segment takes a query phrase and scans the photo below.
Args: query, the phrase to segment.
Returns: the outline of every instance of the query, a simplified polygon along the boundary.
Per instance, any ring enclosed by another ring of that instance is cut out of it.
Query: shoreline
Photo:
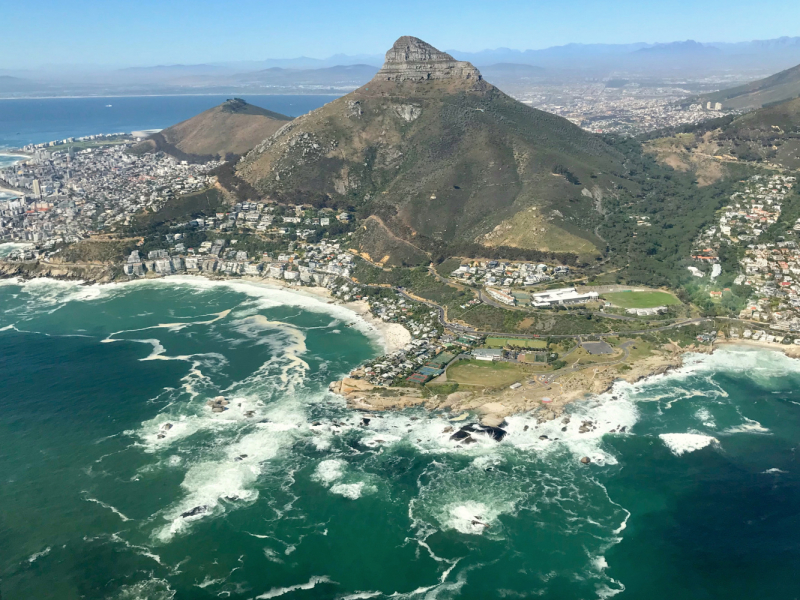
[[[161,281],[179,283],[194,279],[215,284],[242,284],[259,288],[288,292],[316,299],[330,305],[342,307],[365,322],[371,330],[375,332],[385,355],[403,349],[412,339],[410,332],[400,323],[387,323],[376,317],[370,312],[368,303],[362,300],[358,301],[344,302],[334,298],[329,289],[319,286],[294,286],[282,284],[279,280],[265,279],[247,276],[239,278],[213,278],[198,274],[182,274],[163,277],[122,281],[88,282],[80,278],[35,277],[27,277],[15,276],[0,279],[15,279],[21,282],[45,279],[56,281],[71,281],[79,285],[100,286]],[[16,244],[18,242],[6,242]]]
[[[585,369],[566,374],[545,385],[533,384],[539,376],[535,375],[515,391],[506,386],[501,389],[470,391],[457,391],[441,396],[435,395],[427,397],[416,388],[377,388],[360,379],[348,377],[331,384],[331,390],[344,398],[351,409],[364,411],[392,411],[421,406],[431,411],[448,411],[455,420],[469,419],[470,415],[484,426],[503,427],[507,417],[523,414],[532,414],[541,422],[551,421],[562,416],[567,406],[575,402],[614,392],[615,385],[622,382],[633,385],[667,375],[684,366],[684,356],[691,354],[713,355],[720,348],[738,346],[753,349],[780,352],[791,359],[800,360],[800,346],[742,340],[722,340],[706,346],[691,345],[684,348],[669,343],[656,353],[630,364],[630,370],[619,371],[616,364],[589,366]],[[543,402],[542,398],[550,398],[550,402]]]
[[[474,413],[484,425],[500,427],[508,416],[532,412],[542,421],[549,421],[559,417],[567,406],[577,401],[611,392],[617,382],[626,382],[633,385],[645,380],[666,374],[682,367],[687,354],[714,354],[719,347],[736,346],[780,352],[790,358],[800,360],[800,346],[736,339],[724,339],[707,346],[666,344],[648,356],[631,363],[619,362],[589,364],[583,369],[561,373],[557,371],[530,374],[519,388],[513,390],[508,387],[470,391],[457,391],[444,395],[426,396],[421,388],[396,388],[375,386],[357,377],[361,367],[357,367],[341,379],[331,382],[329,390],[343,398],[351,409],[366,411],[391,411],[422,406],[429,410],[442,410],[457,414]],[[281,280],[265,279],[249,276],[238,278],[216,278],[198,274],[182,274],[162,277],[124,281],[89,281],[76,277],[55,277],[44,275],[39,277],[9,276],[4,278],[25,281],[36,279],[64,280],[89,285],[110,285],[174,280],[178,283],[197,280],[214,284],[239,284],[301,295],[344,308],[362,320],[376,334],[385,354],[391,354],[406,347],[413,339],[409,331],[400,323],[387,323],[371,314],[367,300],[345,302],[334,298],[330,290],[320,286],[300,286],[285,284]],[[622,364],[630,366],[625,370],[618,369]]]

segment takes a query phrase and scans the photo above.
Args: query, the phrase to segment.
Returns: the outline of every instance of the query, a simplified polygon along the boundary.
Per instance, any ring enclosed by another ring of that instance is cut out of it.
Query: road
[[[445,327],[456,332],[482,336],[491,335],[524,339],[533,339],[543,337],[558,339],[589,337],[614,337],[620,335],[636,335],[652,333],[704,322],[713,322],[713,318],[693,318],[660,327],[641,330],[627,330],[620,332],[590,333],[551,335],[547,334],[541,335],[486,331],[480,330],[467,326],[446,321],[444,308],[437,304],[410,295],[402,288],[392,288],[399,294],[409,300],[425,304],[438,312],[440,323]],[[359,284],[368,287],[378,287],[365,284]]]

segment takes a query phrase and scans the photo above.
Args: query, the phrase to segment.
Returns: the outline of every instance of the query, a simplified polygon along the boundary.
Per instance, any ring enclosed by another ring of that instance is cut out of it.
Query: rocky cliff
[[[478,69],[468,62],[458,61],[448,54],[440,51],[429,44],[417,38],[409,36],[403,36],[398,39],[386,54],[386,60],[382,68],[374,78],[393,82],[414,81],[443,80],[450,79],[480,81],[482,77]]]
[[[0,261],[0,279],[15,278],[26,280],[38,278],[49,278],[61,280],[74,280],[89,283],[106,283],[114,281],[116,273],[113,266],[109,265],[93,264],[47,263],[39,261],[16,262],[12,261]]]

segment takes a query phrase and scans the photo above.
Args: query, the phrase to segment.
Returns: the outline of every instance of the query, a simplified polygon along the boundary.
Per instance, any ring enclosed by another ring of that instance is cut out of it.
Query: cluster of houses
[[[744,246],[744,253],[739,262],[740,272],[734,281],[735,285],[748,286],[752,291],[746,307],[738,316],[742,319],[769,323],[772,328],[789,332],[800,332],[800,248],[795,238],[800,232],[800,219],[790,224],[787,231],[775,241],[763,241],[762,234],[780,219],[787,195],[791,193],[796,183],[796,177],[776,174],[767,176],[755,176],[743,183],[742,188],[731,196],[731,203],[722,209],[718,223],[702,234],[693,251],[693,258],[700,263],[711,264],[711,271],[707,273],[695,267],[689,267],[695,276],[716,279],[721,273],[718,256],[722,244]],[[714,290],[709,292],[712,297],[722,297],[723,291]]]
[[[246,276],[276,279],[295,285],[317,285],[326,286],[338,277],[348,278],[352,272],[354,257],[342,249],[339,243],[291,243],[287,251],[273,256],[268,253],[255,256],[235,247],[237,240],[218,239],[203,242],[198,249],[185,248],[180,234],[175,234],[171,237],[175,243],[171,250],[153,250],[143,257],[138,250],[133,250],[123,265],[123,272],[131,278],[161,276],[179,273],[200,273],[222,276]]]
[[[270,200],[262,202],[240,202],[233,206],[229,213],[216,213],[216,221],[203,223],[207,227],[222,231],[236,229],[245,231],[250,230],[264,234],[283,236],[294,233],[299,239],[306,239],[319,229],[329,227],[333,222],[347,223],[351,221],[351,215],[343,211],[337,212],[330,208],[315,209],[309,204],[282,206]]]
[[[129,224],[132,216],[145,210],[156,211],[172,197],[207,188],[214,181],[206,172],[220,163],[212,162],[199,165],[191,165],[160,153],[137,156],[126,153],[127,144],[88,148],[75,152],[71,148],[59,152],[37,149],[30,158],[0,170],[0,186],[19,190],[18,197],[0,202],[0,239],[26,241],[48,244],[76,242],[94,233],[114,230],[117,226]]]
[[[379,357],[364,364],[357,371],[358,376],[375,385],[384,386],[395,385],[402,382],[422,384],[441,374],[448,364],[457,358],[463,351],[468,350],[482,341],[480,337],[467,335],[457,337],[450,335],[443,335],[437,312],[403,297],[394,295],[361,296],[362,291],[358,284],[345,284],[334,290],[334,295],[343,299],[358,298],[369,302],[371,313],[385,322],[400,323],[410,332],[412,339],[406,347],[393,353]]]
[[[553,266],[523,262],[479,261],[463,262],[450,276],[461,283],[482,286],[492,286],[509,287],[530,286],[552,280],[557,277],[568,275],[570,271],[569,266]]]
[[[762,330],[757,330],[745,329],[742,333],[741,337],[745,339],[770,343],[784,343],[786,336],[776,335],[770,334],[769,332]],[[730,337],[734,338],[738,337],[738,332],[731,332]],[[793,343],[796,345],[800,345],[800,338],[796,338]]]

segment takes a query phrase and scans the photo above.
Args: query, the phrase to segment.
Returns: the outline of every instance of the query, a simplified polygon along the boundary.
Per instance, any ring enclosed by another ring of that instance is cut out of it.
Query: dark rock
[[[194,508],[181,514],[181,517],[185,518],[208,512],[208,506],[202,505]]]
[[[164,431],[167,431],[171,429],[173,426],[173,424],[171,423],[166,423],[160,428]]]
[[[469,432],[463,429],[460,430],[452,434],[449,439],[451,440],[460,441],[470,437],[470,436]]]
[[[498,442],[502,441],[507,434],[506,430],[498,427],[483,426],[483,431],[489,435],[493,439]]]
[[[243,454],[234,458],[234,461],[240,461],[249,456],[247,454]]]
[[[361,427],[365,427],[368,426],[371,420],[370,418],[363,417],[361,420],[360,425]]]
[[[583,464],[589,464],[591,461],[592,460],[588,457],[582,457],[579,461]]]
[[[540,435],[539,438],[541,440],[547,440],[549,439],[547,435]]]
[[[462,443],[465,445],[472,444],[477,442],[478,441],[468,435],[463,441]]]
[[[561,430],[562,432],[566,432],[567,431],[567,427],[565,426],[566,427],[562,427]]]
[[[527,425],[525,425],[523,431],[527,431],[529,430],[529,426]]]
[[[453,431],[453,427],[452,426],[448,426],[443,429],[443,433],[449,433]]]
[[[312,426],[319,426],[322,424],[318,421],[316,421],[312,423]]]
[[[160,432],[157,436],[157,439],[164,439],[166,437],[165,434],[161,433]]]

